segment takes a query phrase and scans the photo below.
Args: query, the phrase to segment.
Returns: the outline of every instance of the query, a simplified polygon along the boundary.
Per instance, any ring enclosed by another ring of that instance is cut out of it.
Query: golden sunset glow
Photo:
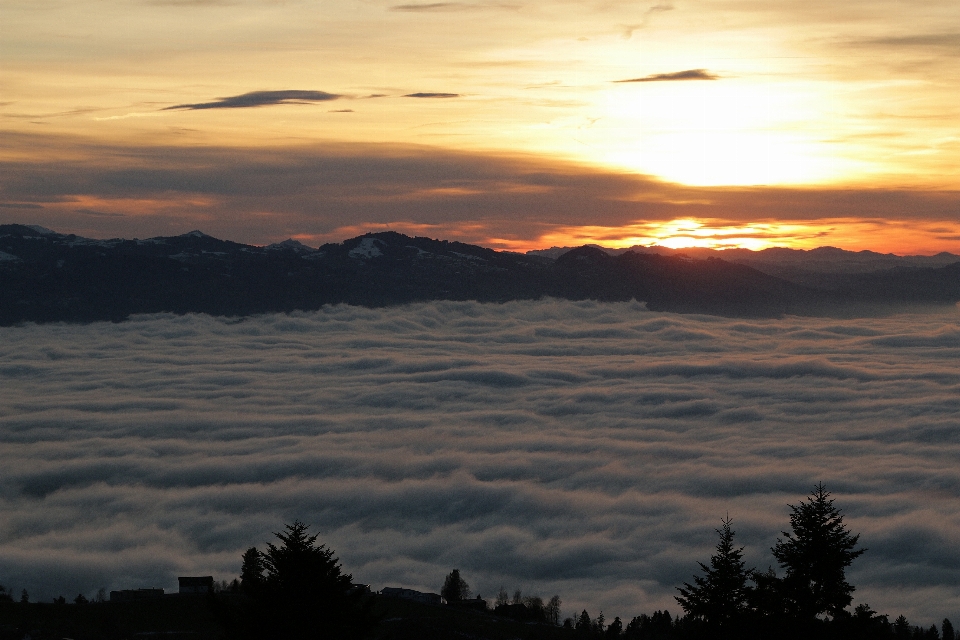
[[[952,0],[933,0],[909,11],[866,0],[843,3],[608,2],[442,3],[353,2],[173,0],[0,0],[0,163],[0,221],[33,222],[101,235],[141,234],[200,227],[256,243],[292,236],[329,240],[353,228],[427,229],[503,248],[578,244],[743,247],[832,245],[925,253],[960,249],[953,223],[960,215],[955,194],[930,209],[920,205],[927,193],[956,194],[960,188],[960,62],[957,38],[942,27],[960,21],[960,6]],[[865,202],[803,196],[781,211],[781,203],[754,189],[716,207],[690,189],[736,187],[912,192]],[[602,186],[626,174],[660,186],[605,193]]]
[[[537,247],[518,244],[511,247],[518,251],[547,246],[576,246],[592,244],[613,248],[626,248],[638,246],[656,246],[678,249],[688,248],[761,250],[776,247],[811,249],[824,246],[834,246],[856,251],[871,250],[883,253],[912,254],[917,255],[932,254],[953,246],[960,234],[960,222],[949,224],[920,224],[895,221],[852,219],[835,219],[804,221],[766,221],[747,223],[709,219],[679,219],[663,222],[643,222],[616,228],[592,227],[569,227],[559,228],[536,239]]]

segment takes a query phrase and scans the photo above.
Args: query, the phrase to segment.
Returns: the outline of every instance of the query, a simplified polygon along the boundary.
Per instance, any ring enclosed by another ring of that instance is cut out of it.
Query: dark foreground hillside
[[[223,640],[231,637],[218,611],[229,608],[236,596],[228,594],[193,596],[168,595],[157,599],[118,603],[114,602],[79,604],[26,603],[0,602],[0,640],[22,640],[27,633],[32,640],[171,640]],[[478,640],[549,640],[575,637],[570,629],[543,624],[530,624],[495,615],[440,605],[429,605],[406,600],[370,596],[376,599],[372,612],[380,621],[369,636],[370,640],[460,640],[471,638]]]
[[[788,314],[808,315],[853,314],[892,304],[951,304],[960,299],[960,263],[941,268],[903,269],[859,275],[839,290],[817,289],[718,258],[694,259],[685,256],[627,252],[615,256],[593,247],[579,247],[554,258],[497,251],[477,246],[386,232],[367,235],[313,249],[291,240],[262,248],[215,239],[197,231],[179,236],[138,240],[93,240],[22,225],[0,225],[0,325],[33,322],[122,320],[135,313],[201,313],[229,316],[316,309],[328,304],[379,306],[439,300],[467,300],[499,302],[550,297],[574,300],[643,301],[651,310],[747,317],[772,317]]]

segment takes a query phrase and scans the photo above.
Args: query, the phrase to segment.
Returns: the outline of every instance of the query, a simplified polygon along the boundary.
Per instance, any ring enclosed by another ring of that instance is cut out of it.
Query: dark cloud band
[[[612,81],[616,83],[634,83],[657,82],[682,81],[705,80],[716,80],[721,77],[711,73],[704,69],[693,69],[676,72],[656,74],[630,79]]]
[[[215,109],[246,108],[284,104],[306,104],[336,100],[342,96],[321,91],[299,90],[282,90],[278,91],[256,91],[229,97],[221,98],[211,102],[173,105],[162,110],[192,110]]]
[[[402,97],[419,98],[455,98],[460,97],[460,94],[454,93],[428,92],[419,92],[417,93],[406,94]]]

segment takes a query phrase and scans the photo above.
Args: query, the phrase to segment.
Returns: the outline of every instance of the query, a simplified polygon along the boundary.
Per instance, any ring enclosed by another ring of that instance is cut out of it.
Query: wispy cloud
[[[878,38],[857,41],[856,44],[889,47],[911,47],[952,48],[960,48],[960,33],[934,33]]]
[[[412,3],[395,5],[390,7],[390,11],[407,12],[453,12],[470,11],[490,9],[516,9],[520,5],[504,3],[474,3],[452,2],[441,2],[437,3]]]
[[[651,7],[643,14],[642,21],[636,24],[623,25],[623,30],[622,35],[623,39],[630,39],[634,31],[643,28],[648,24],[649,20],[653,15],[675,9],[673,5],[669,3],[661,3]]]
[[[21,209],[43,209],[42,205],[31,203],[5,202],[0,202],[0,208]]]
[[[76,212],[85,215],[93,216],[98,217],[125,217],[125,214],[113,212],[106,212],[97,210],[82,208],[84,209],[75,209]]]
[[[654,74],[636,78],[612,81],[616,83],[631,83],[654,82],[677,81],[706,80],[716,80],[721,77],[711,73],[704,69],[692,69],[677,72]]]
[[[428,92],[419,92],[417,93],[406,94],[402,97],[421,98],[453,98],[460,97],[460,94],[454,93]]]
[[[212,102],[181,104],[168,107],[161,110],[190,110],[240,108],[246,108],[284,104],[306,104],[336,100],[342,96],[321,91],[301,90],[280,90],[278,91],[256,91],[234,96],[219,98]]]
[[[238,4],[237,0],[149,0],[148,4],[159,6],[228,6]]]

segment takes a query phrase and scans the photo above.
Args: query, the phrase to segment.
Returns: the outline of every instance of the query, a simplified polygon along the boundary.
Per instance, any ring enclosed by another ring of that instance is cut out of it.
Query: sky
[[[451,569],[458,568],[473,592],[492,599],[500,589],[563,599],[563,615],[634,616],[665,608],[676,615],[675,587],[689,581],[714,551],[721,519],[729,515],[749,567],[778,566],[769,549],[789,526],[789,511],[822,480],[866,552],[848,570],[855,603],[926,626],[960,618],[960,438],[958,432],[960,329],[956,310],[855,319],[801,318],[750,320],[647,312],[641,304],[544,300],[502,304],[438,302],[383,309],[329,306],[315,312],[233,319],[194,315],[136,316],[124,323],[56,324],[0,327],[0,584],[38,600],[120,588],[159,587],[174,591],[181,574],[236,578],[245,549],[264,546],[284,524],[300,518],[336,552],[346,570],[362,583],[437,592]]]
[[[826,245],[907,254],[960,252],[960,102],[960,5],[953,0],[776,1],[772,0],[412,2],[382,0],[0,0],[0,221],[34,224],[93,237],[146,237],[202,230],[218,237],[261,245],[293,237],[313,245],[386,229],[517,250],[584,244],[809,248]]]

